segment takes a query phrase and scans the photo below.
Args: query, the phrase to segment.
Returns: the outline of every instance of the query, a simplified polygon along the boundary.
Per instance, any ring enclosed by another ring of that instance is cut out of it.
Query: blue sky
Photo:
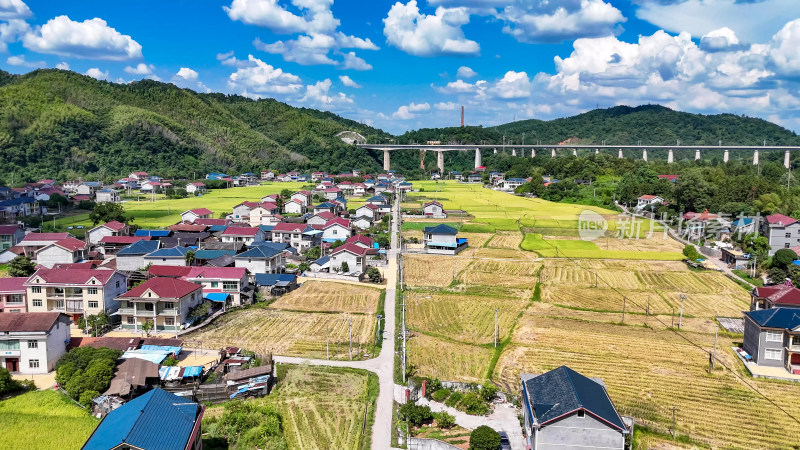
[[[466,124],[487,126],[528,118],[549,119],[620,104],[658,103],[684,111],[706,113],[728,112],[761,117],[800,132],[800,0],[407,0],[395,2],[371,0],[94,1],[0,0],[0,63],[4,70],[21,74],[39,67],[63,68],[121,84],[149,77],[202,92],[211,91],[275,98],[297,106],[323,109],[397,133],[418,127],[458,125],[460,105],[466,106]]]

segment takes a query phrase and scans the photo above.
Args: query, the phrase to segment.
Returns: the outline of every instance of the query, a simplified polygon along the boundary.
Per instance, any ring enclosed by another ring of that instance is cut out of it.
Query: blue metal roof
[[[231,295],[227,293],[217,292],[211,292],[213,293],[208,293],[204,295],[204,298],[216,302],[225,302],[230,296]]]
[[[140,229],[135,232],[134,236],[138,236],[147,237],[147,236],[154,237],[166,237],[171,235],[171,231],[167,230],[150,230]]]
[[[314,209],[323,208],[335,208],[336,206],[335,204],[328,202],[324,202],[320,204],[315,206],[314,205]]]
[[[182,351],[182,347],[176,346],[170,346],[148,345],[141,345],[140,349],[143,350],[162,351],[166,351],[171,353],[175,355],[179,355]]]
[[[445,235],[457,235],[458,231],[454,228],[450,226],[444,224],[440,224],[433,227],[424,227],[424,233],[436,234]]]
[[[227,227],[227,225],[211,225],[208,229],[209,232],[220,232],[224,231]]]
[[[260,247],[265,247],[274,249],[279,250],[283,250],[289,247],[289,243],[284,243],[268,241],[260,241],[258,242],[254,242],[248,246],[249,248]]]
[[[141,240],[127,246],[121,249],[117,254],[117,256],[132,256],[143,255],[148,254],[157,250],[159,245],[159,241],[151,241]]]
[[[778,307],[778,308],[765,309],[745,312],[744,314],[754,320],[760,327],[775,328],[779,328],[793,330],[800,327],[800,310],[793,308]]]
[[[201,250],[197,250],[195,254],[195,258],[198,259],[209,260],[218,258],[225,255],[230,255],[232,256],[236,254],[236,252],[232,250],[212,250],[205,249]]]
[[[753,219],[751,218],[746,217],[735,220],[732,224],[735,227],[740,227],[752,224],[753,223]]]
[[[251,248],[250,249],[235,256],[236,259],[247,258],[271,258],[280,253],[283,249],[278,249],[270,246],[262,245]]]
[[[260,286],[271,286],[282,283],[285,284],[290,283],[296,279],[296,275],[292,274],[255,274],[256,284]]]
[[[528,403],[540,426],[574,412],[582,409],[621,431],[626,429],[623,422],[606,392],[605,388],[599,383],[565,366],[526,380],[523,382]]]
[[[193,249],[189,247],[181,247],[177,246],[175,247],[167,248],[163,248],[146,255],[147,258],[170,258],[185,257],[185,256],[189,250]]]
[[[381,195],[377,195],[367,199],[367,202],[375,202],[377,201],[384,202],[386,201],[386,197]]]
[[[184,450],[191,436],[197,417],[202,408],[199,404],[190,402],[187,398],[178,396],[157,388],[138,397],[110,412],[102,421],[82,448],[86,450],[107,450],[123,444],[137,448],[152,450]]]
[[[329,255],[325,255],[318,259],[313,262],[313,263],[321,266],[329,262],[330,261],[330,257]]]
[[[259,229],[265,232],[271,232],[274,227],[274,225],[261,225],[260,224]]]

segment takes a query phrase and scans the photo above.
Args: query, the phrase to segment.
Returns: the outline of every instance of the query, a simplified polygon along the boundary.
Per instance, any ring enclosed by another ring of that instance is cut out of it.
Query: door
[[[18,365],[19,359],[17,358],[7,358],[5,359],[6,363],[6,369],[11,372],[17,372],[18,370]]]

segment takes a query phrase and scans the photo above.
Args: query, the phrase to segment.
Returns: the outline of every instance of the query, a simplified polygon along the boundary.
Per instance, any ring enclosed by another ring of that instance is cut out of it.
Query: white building
[[[36,262],[41,265],[47,267],[51,267],[56,264],[69,264],[78,262],[87,258],[86,242],[70,237],[46,246],[35,252],[35,256]]]
[[[334,242],[338,240],[344,241],[352,235],[350,220],[339,218],[334,218],[326,223],[323,229],[322,240],[326,242]]]
[[[37,312],[31,313],[0,314],[0,367],[4,367],[12,372],[23,374],[45,374],[53,370],[58,360],[66,352],[66,344],[70,338],[70,320],[68,315],[57,312]]]
[[[103,237],[110,236],[124,236],[129,234],[129,228],[126,224],[116,221],[112,221],[93,228],[86,233],[86,240],[89,245],[96,245],[101,241]]]
[[[366,268],[366,255],[367,249],[353,243],[349,243],[338,247],[331,253],[330,267],[333,269],[338,269],[344,272],[351,273],[363,273]],[[347,270],[344,270],[345,263]]]
[[[191,194],[204,193],[206,190],[206,186],[204,183],[200,182],[194,182],[192,183],[188,183],[185,188],[186,188],[187,193]]]
[[[141,240],[125,247],[116,253],[116,266],[118,270],[131,271],[142,269],[148,264],[143,257],[159,249],[160,242],[157,240]]]
[[[96,200],[99,204],[99,202],[108,202],[117,203],[121,201],[120,195],[120,191],[113,189],[103,189],[96,192]]]
[[[203,298],[202,286],[198,284],[179,279],[163,277],[151,278],[118,297],[120,304],[119,313],[122,319],[122,327],[127,329],[140,330],[146,322],[152,322],[156,330],[177,330],[189,324],[187,319],[189,310],[202,302]]]
[[[115,270],[89,269],[55,269],[39,268],[24,284],[27,290],[28,312],[64,312],[71,315],[74,322],[84,315],[95,315],[103,311],[111,314],[119,308],[115,298],[126,291],[127,276]]]
[[[261,273],[279,273],[283,271],[285,267],[285,259],[283,255],[283,250],[272,246],[265,245],[261,245],[252,248],[235,256],[234,261],[235,267],[244,267],[254,274]]]
[[[181,214],[181,220],[184,221],[193,223],[197,219],[204,219],[213,218],[213,212],[206,208],[198,208],[196,209],[188,210],[182,213]]]

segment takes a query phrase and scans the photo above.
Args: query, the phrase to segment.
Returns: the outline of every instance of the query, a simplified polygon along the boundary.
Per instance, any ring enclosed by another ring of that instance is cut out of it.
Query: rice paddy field
[[[68,398],[56,391],[47,391],[32,391],[0,402],[0,448],[20,450],[42,450],[76,448],[81,448],[100,421],[93,417],[84,409],[77,406]]]
[[[289,449],[304,449],[320,450],[331,449],[360,450],[369,448],[371,427],[368,420],[373,417],[378,388],[377,376],[368,372],[353,369],[298,365],[281,365],[278,369],[278,381],[272,393],[266,397],[244,400],[258,404],[273,404],[281,415],[285,438]],[[216,417],[222,413],[222,405],[207,407],[206,417]]]
[[[369,354],[374,349],[377,322],[375,314],[381,293],[376,289],[341,283],[308,282],[269,306],[260,304],[234,310],[221,316],[208,325],[183,337],[188,340],[199,341],[203,348],[218,348],[226,346],[238,346],[261,353],[271,352],[275,354],[323,359],[327,357],[326,334],[331,359],[350,359],[349,344],[350,320],[352,325],[353,360]]]

